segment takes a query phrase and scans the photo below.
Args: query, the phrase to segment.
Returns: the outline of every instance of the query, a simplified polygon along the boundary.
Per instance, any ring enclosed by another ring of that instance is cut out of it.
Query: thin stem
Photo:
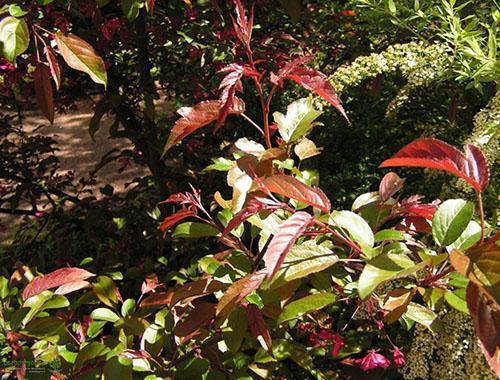
[[[325,224],[315,219],[314,222],[317,225],[325,229],[343,242],[355,251],[359,253],[364,255],[364,254],[363,250],[354,243],[351,241],[347,239],[336,231],[331,228]]]
[[[244,113],[242,113],[241,116],[246,120],[253,126],[257,129],[262,136],[265,136],[264,131],[260,128],[261,127],[257,124],[249,117]]]
[[[481,192],[477,192],[478,203],[479,207],[480,216],[481,228],[481,233],[480,244],[483,244],[484,240],[485,229],[484,210],[483,205]]]

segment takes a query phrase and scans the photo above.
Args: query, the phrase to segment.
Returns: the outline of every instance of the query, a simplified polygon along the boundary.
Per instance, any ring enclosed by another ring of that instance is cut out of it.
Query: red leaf
[[[162,232],[166,233],[173,225],[182,220],[197,214],[196,213],[196,211],[191,209],[181,209],[174,214],[164,219],[161,224],[160,229]]]
[[[187,136],[199,129],[218,119],[221,107],[221,102],[217,100],[213,101],[205,101],[197,104],[193,107],[182,107],[177,112],[183,117],[176,121],[165,146],[164,153],[166,152]],[[230,108],[229,113],[235,113],[235,114],[244,112],[244,103],[239,99],[235,99],[234,103]]]
[[[56,270],[46,275],[34,278],[25,288],[23,292],[23,299],[27,299],[44,291],[53,288],[78,281],[82,281],[95,276],[94,274],[83,269],[70,267]]]
[[[18,380],[22,380],[25,379],[26,373],[26,362],[25,353],[19,341],[23,337],[19,334],[11,331],[7,331],[6,336],[6,340],[12,350],[12,354],[14,358],[18,363],[16,366],[16,376]]]
[[[153,15],[155,6],[155,0],[147,0],[146,3],[147,10],[149,11],[150,15]]]
[[[46,118],[53,124],[54,118],[54,104],[52,87],[50,81],[50,71],[48,67],[43,63],[39,62],[36,67],[33,73],[33,77],[35,88],[35,94],[38,106]]]
[[[60,68],[54,51],[50,46],[46,46],[45,45],[44,50],[47,60],[49,64],[50,72],[55,83],[57,91],[58,89],[59,91],[61,81],[61,77]]]
[[[241,0],[234,0],[235,5],[236,5],[235,9],[236,15],[236,21],[231,14],[231,17],[236,34],[242,43],[248,47],[250,46],[250,42],[252,33],[253,23],[253,5],[250,11],[249,18],[247,19],[243,5]]]
[[[288,253],[295,242],[304,232],[314,217],[305,212],[296,212],[281,225],[277,234],[272,239],[263,257],[265,265],[265,271],[269,279],[272,279],[283,263]]]
[[[489,168],[483,155],[479,149],[471,145],[467,145],[465,149],[466,153],[465,155],[454,147],[440,140],[429,138],[423,138],[415,141],[405,146],[391,158],[385,161],[379,166],[380,168],[400,166],[407,167],[421,167],[437,169],[446,171],[466,180],[470,184],[479,192],[483,191],[487,186],[489,182]]]
[[[218,130],[223,124],[230,110],[234,105],[236,91],[242,91],[241,77],[243,76],[243,66],[236,64],[231,64],[218,71],[226,74],[219,86],[221,92],[219,100],[221,105],[216,124],[214,128],[214,132]]]
[[[260,271],[255,273],[252,273],[236,281],[228,288],[218,303],[216,313],[222,322],[241,301],[259,287],[264,280],[267,274],[266,271]]]
[[[401,209],[403,212],[412,216],[416,216],[424,218],[428,220],[432,220],[435,212],[439,205],[440,201],[437,200],[431,203],[420,203],[423,196],[417,195],[413,195],[405,199],[401,202]]]
[[[284,208],[282,204],[273,202],[273,201],[262,198],[252,198],[247,204],[245,208],[244,208],[236,214],[234,216],[229,222],[224,230],[223,235],[227,235],[229,233],[247,219],[256,214],[262,211],[266,210],[270,210],[274,211],[280,208]]]
[[[384,176],[379,186],[379,192],[381,199],[385,202],[390,198],[404,186],[405,179],[400,178],[395,172],[390,172]]]
[[[252,304],[249,304],[245,307],[248,325],[248,326],[252,334],[266,351],[271,352],[272,347],[272,343],[270,334],[262,313],[260,309],[256,305]]]
[[[498,377],[500,377],[500,306],[494,303],[489,303],[481,288],[472,282],[469,282],[467,289],[466,296],[467,305],[474,324],[476,334],[480,342],[481,348],[491,368],[494,370]]]
[[[271,192],[276,193],[289,198],[297,200],[317,208],[327,213],[330,211],[331,205],[329,200],[325,194],[318,188],[313,188],[290,176],[281,174],[279,174],[267,178],[263,181],[263,185]]]
[[[327,101],[332,105],[348,120],[347,116],[341,102],[338,97],[332,84],[328,81],[328,77],[324,73],[305,66],[305,64],[311,60],[311,57],[301,57],[288,63],[279,71],[277,75],[271,74],[271,81],[272,83],[281,85],[284,79],[291,79],[307,90],[312,91]]]

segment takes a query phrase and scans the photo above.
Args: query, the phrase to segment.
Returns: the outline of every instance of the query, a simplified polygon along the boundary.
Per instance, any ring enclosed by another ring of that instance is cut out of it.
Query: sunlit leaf
[[[481,151],[476,147],[471,145],[466,145],[465,150],[465,155],[454,147],[440,140],[429,138],[423,138],[415,141],[405,146],[391,158],[383,162],[380,166],[381,168],[402,166],[405,167],[421,167],[437,169],[446,171],[466,180],[470,184],[478,191],[484,191],[489,182],[489,168],[485,158]]]
[[[269,279],[272,279],[280,268],[292,246],[293,246],[295,242],[304,232],[313,219],[311,215],[305,212],[296,212],[281,225],[276,235],[272,239],[263,257],[265,265],[265,271]]]
[[[278,324],[294,319],[302,317],[304,314],[322,309],[327,306],[337,301],[337,296],[331,293],[318,293],[316,294],[312,294],[289,303],[284,308],[277,321]]]
[[[288,106],[286,115],[276,111],[273,115],[275,122],[277,123],[280,134],[284,141],[289,142],[293,142],[308,134],[314,126],[318,125],[319,123],[314,121],[323,113],[314,108],[312,100],[308,98],[303,98],[293,102]]]
[[[432,225],[432,230],[434,238],[439,245],[444,246],[449,245],[456,241],[465,230],[471,220],[473,214],[474,206],[472,203],[461,199],[449,199],[442,203],[434,214]]]
[[[15,62],[16,58],[28,48],[29,44],[29,32],[27,24],[25,20],[16,18],[11,16],[7,16],[0,21],[0,51],[1,55],[11,62]]]
[[[79,37],[73,34],[64,35],[64,34],[58,31],[55,35],[56,42],[60,53],[68,65],[74,69],[80,71],[87,73],[95,83],[103,84],[106,88],[107,82],[107,75],[104,63],[101,57],[97,55],[93,47]]]

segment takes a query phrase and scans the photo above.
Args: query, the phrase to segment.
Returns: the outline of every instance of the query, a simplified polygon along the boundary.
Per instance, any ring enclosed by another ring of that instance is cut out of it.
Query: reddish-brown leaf
[[[482,288],[486,296],[500,306],[500,232],[495,235],[482,244],[473,247],[463,254],[457,250],[453,250],[450,254],[450,261],[454,268],[460,273],[468,278]]]
[[[49,65],[50,71],[51,74],[56,86],[56,89],[59,90],[61,82],[61,77],[60,68],[54,51],[50,46],[46,45],[44,48],[44,51]]]
[[[216,304],[212,303],[204,302],[199,302],[189,314],[187,318],[182,321],[178,322],[175,326],[173,331],[176,336],[181,337],[192,337],[193,333],[196,333],[199,329],[207,324],[211,319],[215,317]]]
[[[479,192],[483,191],[487,186],[489,182],[489,168],[482,153],[478,148],[468,144],[465,149],[466,153],[465,155],[454,147],[440,140],[429,138],[423,138],[415,141],[405,146],[391,158],[383,162],[379,167],[422,167],[443,170],[451,173],[465,180],[475,188]]]
[[[184,138],[192,133],[218,119],[221,107],[221,103],[218,99],[214,101],[205,101],[197,104],[193,107],[182,107],[177,111],[182,117],[176,121],[165,146],[164,153],[165,153]],[[229,110],[229,113],[235,113],[235,114],[244,112],[244,103],[239,99],[235,98],[233,104]]]
[[[304,232],[314,217],[305,212],[296,212],[281,225],[276,235],[272,239],[263,257],[265,265],[265,271],[268,278],[271,280],[280,268],[284,261],[286,256],[295,242]]]
[[[233,283],[226,291],[220,300],[217,306],[216,313],[220,320],[222,323],[226,318],[237,305],[241,303],[241,301],[260,286],[264,280],[267,274],[264,270],[258,272],[249,274]]]
[[[13,358],[19,363],[16,366],[16,376],[18,380],[22,380],[25,379],[26,373],[26,359],[24,350],[19,341],[21,340],[22,336],[16,332],[7,331],[6,336],[6,340],[12,351]]]
[[[54,118],[54,106],[53,93],[52,86],[50,82],[50,71],[48,67],[43,63],[39,62],[36,67],[33,73],[33,77],[35,88],[35,94],[38,106],[46,118],[53,124]]]
[[[498,377],[500,377],[500,308],[498,304],[493,303],[489,303],[481,288],[472,282],[470,282],[467,288],[466,297],[467,305],[474,324],[475,331],[481,345],[482,350],[490,366],[495,372]]]
[[[277,75],[271,75],[271,82],[281,85],[284,79],[291,79],[304,88],[315,93],[327,101],[332,105],[348,120],[347,116],[341,102],[338,97],[332,84],[328,81],[328,77],[324,73],[305,66],[313,57],[301,57],[288,63],[279,71]]]
[[[412,216],[422,217],[428,220],[432,220],[435,212],[437,209],[440,202],[435,200],[433,203],[420,203],[423,196],[417,195],[413,195],[405,199],[401,203],[401,211],[405,214]]]
[[[171,291],[168,292],[163,292],[151,294],[149,297],[143,299],[143,300],[140,304],[141,309],[142,308],[155,307],[162,307],[168,305],[170,305],[174,293]]]
[[[95,276],[96,275],[83,269],[71,267],[56,270],[46,275],[35,277],[25,288],[23,292],[23,299],[26,299],[38,294],[46,290],[74,282],[82,281]]]
[[[195,297],[199,297],[216,292],[224,288],[224,284],[216,280],[211,277],[207,278],[203,278],[193,282],[186,284],[175,290],[171,302],[170,306],[172,307],[176,305],[180,301],[188,299],[192,300],[194,296]]]
[[[405,179],[400,178],[397,174],[393,172],[388,172],[383,178],[379,186],[379,193],[382,201],[386,201],[402,188],[405,182]]]
[[[153,291],[158,287],[161,286],[158,281],[158,277],[155,273],[151,275],[147,276],[141,287],[141,294],[146,294]]]
[[[266,351],[271,352],[272,342],[270,334],[262,313],[260,309],[256,305],[252,304],[249,304],[245,307],[248,325],[248,326],[252,334]]]
[[[250,42],[252,33],[253,23],[253,5],[250,11],[248,19],[246,16],[245,9],[241,0],[234,0],[235,5],[236,5],[235,9],[236,15],[236,21],[231,14],[231,16],[236,34],[242,43],[248,47],[250,46]]]
[[[155,6],[155,0],[147,0],[146,2],[146,6],[148,11],[151,15],[153,15]]]
[[[182,220],[197,214],[196,213],[196,211],[191,209],[181,209],[172,215],[168,217],[163,220],[160,226],[160,230],[165,233],[175,224]]]
[[[290,176],[281,174],[279,174],[267,178],[263,181],[263,185],[271,192],[279,194],[284,196],[307,204],[317,208],[327,213],[330,211],[331,205],[329,200],[325,194],[318,188],[313,188]]]

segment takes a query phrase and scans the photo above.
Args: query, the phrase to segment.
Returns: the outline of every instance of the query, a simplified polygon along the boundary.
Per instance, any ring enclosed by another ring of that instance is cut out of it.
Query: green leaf
[[[138,0],[121,0],[121,3],[122,11],[129,21],[133,21],[138,17],[140,8],[141,8],[142,3]]]
[[[298,318],[309,312],[319,310],[333,303],[337,300],[337,296],[333,294],[329,293],[320,293],[316,294],[313,294],[292,302],[286,305],[278,318],[277,323],[280,324],[286,321]]]
[[[455,249],[459,250],[463,252],[475,245],[480,239],[481,235],[481,229],[480,224],[472,220],[469,223],[466,228],[457,240],[456,240],[446,248],[451,249]]]
[[[416,303],[410,302],[408,306],[406,311],[405,316],[416,322],[421,324],[426,327],[433,332],[438,332],[444,330],[441,322],[438,318],[436,314],[432,311],[421,305]]]
[[[19,5],[15,4],[10,4],[9,7],[9,12],[11,16],[16,17],[21,17],[25,16],[28,12],[24,11]]]
[[[149,353],[154,356],[158,356],[164,347],[165,341],[165,332],[164,328],[159,326],[155,324],[152,324],[145,330],[142,336],[141,341],[141,348]]]
[[[392,229],[386,229],[379,231],[375,234],[374,239],[376,243],[384,241],[398,241],[405,240],[404,233],[401,231],[396,230]]]
[[[300,366],[306,369],[310,369],[313,368],[313,361],[306,347],[302,345],[290,340],[280,339],[273,340],[272,351],[274,358],[280,361],[287,359],[291,359]]]
[[[3,276],[0,276],[0,299],[2,299],[2,300],[6,299],[9,294],[10,293],[8,284],[9,282],[7,278]]]
[[[55,336],[60,337],[65,337],[68,335],[65,329],[64,323],[61,319],[54,317],[46,317],[42,318],[39,318],[29,323],[23,331],[22,329],[22,334],[40,339],[44,339]]]
[[[458,239],[467,227],[473,215],[474,207],[472,203],[461,199],[450,199],[441,204],[435,213],[432,224],[432,231],[435,241],[441,246],[448,246]]]
[[[95,294],[99,299],[102,302],[106,305],[110,307],[114,307],[114,304],[118,303],[117,293],[117,289],[115,284],[111,278],[106,276],[99,276],[96,283],[92,284],[92,287]]]
[[[466,300],[459,297],[456,293],[451,291],[452,290],[446,290],[444,297],[448,304],[450,305],[459,311],[463,312],[464,313],[469,314],[469,311],[467,305]]]
[[[349,234],[353,240],[363,246],[373,247],[374,243],[374,236],[372,230],[366,221],[361,217],[353,212],[349,211],[340,211],[338,212],[334,211],[331,215],[331,219],[329,220],[329,224],[345,229]]]
[[[414,271],[418,270],[421,267],[417,265],[404,254],[383,253],[370,260],[365,266],[360,276],[358,283],[358,291],[360,296],[363,300],[367,299],[376,287],[383,282],[400,276],[409,274]]]
[[[315,109],[312,102],[312,99],[306,98],[302,98],[290,104],[287,108],[287,114],[285,115],[279,112],[275,112],[273,115],[275,121],[278,125],[279,131],[283,139],[287,142],[293,142],[306,135],[311,131],[313,127],[319,124],[314,120],[322,114],[322,112]]]
[[[104,63],[101,57],[97,55],[93,47],[85,41],[73,34],[64,35],[64,34],[58,31],[55,35],[56,42],[60,53],[67,64],[74,69],[80,71],[87,73],[95,83],[102,84],[106,87],[107,83],[107,75]]]
[[[204,374],[209,370],[209,361],[199,358],[195,357],[186,360],[182,362],[176,366],[176,373],[175,380],[194,379],[202,379]]]
[[[109,309],[105,308],[99,308],[94,310],[93,310],[91,314],[91,318],[94,320],[98,320],[111,322],[113,323],[119,320],[120,318],[116,313]]]
[[[239,307],[232,312],[229,317],[227,322],[227,326],[230,330],[224,332],[224,340],[226,344],[231,352],[236,354],[241,346],[243,340],[248,328],[245,310],[243,308]]]
[[[393,14],[396,14],[397,11],[396,6],[394,0],[387,0],[387,3],[389,11]]]
[[[175,229],[171,237],[175,239],[180,238],[196,238],[217,236],[220,232],[219,230],[212,226],[205,223],[193,222],[186,222],[178,225]]]
[[[100,356],[103,356],[111,350],[102,343],[95,342],[91,342],[83,347],[79,352],[77,357],[75,361],[75,369],[78,370],[88,361]]]
[[[298,245],[293,246],[285,258],[285,260],[277,274],[275,279],[272,283],[273,287],[278,287],[286,282],[305,277],[311,274],[319,272],[333,265],[338,261],[338,257],[330,249],[311,240]]]
[[[136,303],[134,299],[129,298],[123,302],[121,309],[121,313],[123,317],[125,317],[131,314],[135,311],[136,307]]]
[[[103,372],[103,379],[106,380],[116,380],[114,379],[127,380],[132,379],[132,360],[124,357],[115,356],[107,360]]]
[[[28,48],[29,44],[29,32],[27,24],[23,19],[18,19],[9,15],[0,21],[0,51],[1,55],[11,62],[15,62],[16,58]]]

